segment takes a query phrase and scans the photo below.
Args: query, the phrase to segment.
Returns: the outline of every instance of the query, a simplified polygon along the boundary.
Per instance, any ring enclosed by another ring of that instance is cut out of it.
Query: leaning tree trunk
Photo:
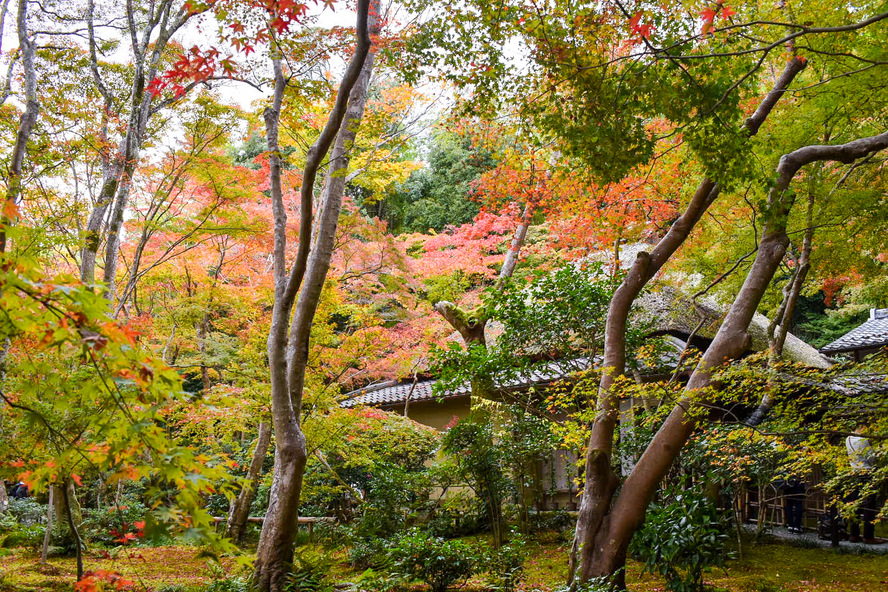
[[[808,197],[806,216],[806,227],[801,251],[792,274],[783,291],[783,299],[768,328],[769,351],[768,355],[769,375],[769,387],[774,378],[777,371],[776,366],[781,358],[789,326],[795,313],[795,309],[803,286],[810,268],[810,256],[812,248],[814,231],[813,218],[814,195],[812,191]],[[746,425],[753,427],[761,424],[773,408],[775,401],[771,393],[771,388],[767,388],[759,404],[747,420]]]
[[[780,160],[774,185],[769,191],[767,219],[755,260],[721,327],[690,378],[683,395],[656,434],[625,483],[610,510],[604,517],[596,535],[583,550],[580,579],[584,581],[596,576],[617,577],[616,585],[621,585],[629,542],[644,518],[645,512],[659,485],[695,428],[697,417],[703,408],[698,404],[706,389],[714,387],[713,374],[719,367],[741,355],[750,345],[749,324],[786,251],[789,241],[786,231],[788,215],[794,201],[794,195],[789,189],[792,179],[803,166],[818,161],[835,161],[847,164],[888,147],[888,132],[836,146],[807,146],[785,155]]]
[[[370,50],[370,34],[378,35],[380,29],[379,0],[359,0],[357,8],[357,46],[344,75],[334,106],[318,139],[308,151],[300,193],[301,213],[299,243],[296,260],[288,275],[286,269],[286,218],[280,179],[281,166],[278,139],[279,118],[285,84],[280,58],[274,59],[275,93],[273,105],[265,114],[270,157],[269,161],[275,235],[274,250],[275,299],[268,341],[268,351],[272,391],[272,421],[275,438],[275,467],[269,502],[257,550],[253,583],[259,592],[278,592],[285,587],[288,567],[292,561],[303,473],[307,458],[305,437],[300,425],[300,414],[309,346],[310,331],[331,260],[344,189],[349,156],[365,105],[374,55]],[[312,234],[313,185],[319,166],[334,140],[316,227]],[[291,327],[289,321],[295,303],[296,308]]]
[[[269,422],[262,420],[259,425],[257,441],[253,453],[245,484],[237,497],[234,501],[230,510],[226,528],[226,535],[236,542],[240,542],[245,531],[250,508],[261,478],[261,470],[271,442],[271,427]]]
[[[596,575],[593,558],[595,543],[608,528],[608,513],[614,494],[621,481],[611,468],[614,436],[619,412],[619,396],[615,391],[615,382],[625,372],[626,354],[626,333],[630,309],[641,291],[685,241],[701,217],[718,196],[722,188],[708,177],[701,182],[685,211],[674,223],[650,253],[640,252],[621,284],[612,297],[606,322],[602,368],[598,397],[598,410],[588,445],[585,466],[585,483],[569,565],[568,584],[573,587],[575,574],[579,568],[579,581],[584,582]],[[795,58],[790,60],[773,88],[745,124],[751,136],[756,133],[795,77],[805,66],[805,62]]]

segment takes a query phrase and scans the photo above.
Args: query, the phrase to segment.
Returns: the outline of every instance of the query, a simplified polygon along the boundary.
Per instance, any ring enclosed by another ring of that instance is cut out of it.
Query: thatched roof
[[[713,340],[728,309],[708,299],[700,299],[696,301],[676,288],[663,284],[655,284],[651,290],[638,299],[636,317],[642,319],[650,319],[653,324],[653,333],[665,333],[675,335],[685,339],[693,333],[698,340]],[[792,334],[787,334],[782,357],[786,360],[812,367],[825,369],[831,366],[832,362],[814,348]],[[756,313],[749,327],[752,351],[762,351],[768,347],[767,329],[770,321],[761,314]]]

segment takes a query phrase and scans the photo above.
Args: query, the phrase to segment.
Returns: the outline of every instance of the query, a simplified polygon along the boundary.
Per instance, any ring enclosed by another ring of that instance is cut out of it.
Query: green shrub
[[[524,563],[528,555],[525,541],[514,534],[510,542],[499,549],[490,548],[483,556],[483,564],[487,574],[485,581],[485,590],[513,592],[524,577]]]
[[[293,564],[284,587],[284,592],[327,592],[334,588],[329,578],[334,562],[330,557],[321,552],[303,549],[294,556]]]
[[[566,586],[560,587],[555,589],[556,592],[612,592],[614,588],[607,577],[597,577],[591,579],[584,583],[576,584],[575,589],[572,591],[570,587]]]
[[[726,557],[725,544],[727,537],[726,517],[717,508],[713,502],[697,489],[680,485],[665,492],[665,502],[651,504],[643,526],[633,539],[630,552],[645,563],[645,570],[665,576],[668,590],[672,592],[700,592],[704,591],[703,572],[708,567],[724,566]]]
[[[348,558],[352,566],[357,569],[384,569],[390,566],[389,547],[389,543],[386,539],[376,538],[368,538],[364,539],[358,538],[352,545],[349,550]]]
[[[568,512],[564,510],[555,510],[553,511],[542,511],[531,514],[530,528],[532,532],[551,531],[561,533],[574,529],[576,518]]]
[[[395,571],[405,579],[422,581],[431,587],[432,592],[443,592],[449,587],[460,582],[465,582],[474,572],[475,560],[473,548],[464,542],[457,540],[446,540],[414,530],[398,538],[390,552]]]
[[[10,530],[0,538],[0,547],[7,548],[23,547],[36,548],[41,546],[44,538],[45,528],[43,525],[35,525],[31,526],[20,526]]]
[[[225,568],[217,562],[209,560],[207,566],[213,581],[203,589],[203,592],[248,592],[250,587],[246,579],[229,575]]]
[[[127,497],[124,504],[123,500],[120,506],[109,506],[102,509],[82,509],[83,520],[79,529],[81,537],[90,543],[116,547],[127,534],[135,535],[134,541],[138,541],[149,510],[141,501]]]
[[[469,492],[456,490],[440,500],[424,529],[432,535],[448,539],[472,535],[483,532],[488,526],[487,510],[483,501]],[[446,484],[462,482],[460,476],[454,476],[446,475],[439,481]],[[449,468],[455,468],[455,462],[445,466],[435,468],[437,478]]]
[[[9,499],[9,506],[5,515],[14,518],[16,523],[21,526],[30,526],[44,523],[47,512],[47,504],[39,503],[32,497],[20,499],[13,498]]]
[[[248,584],[243,578],[235,577],[223,579],[213,581],[206,587],[204,592],[248,592]]]

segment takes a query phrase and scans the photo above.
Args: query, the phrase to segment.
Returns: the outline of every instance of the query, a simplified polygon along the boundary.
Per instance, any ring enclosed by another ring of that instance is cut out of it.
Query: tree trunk
[[[67,482],[60,487],[61,494],[65,511],[65,517],[75,544],[77,576],[77,581],[82,580],[84,575],[83,556],[82,541],[79,534],[78,525],[81,521],[79,504],[74,493],[73,483]],[[77,510],[75,515],[74,508]]]
[[[6,481],[0,478],[0,514],[1,514],[7,511],[9,505],[8,496],[6,490]]]
[[[27,12],[28,2],[19,0],[17,19],[18,39],[21,51],[25,82],[25,95],[26,108],[20,118],[9,166],[5,202],[0,211],[0,253],[5,253],[7,240],[6,228],[14,222],[14,215],[21,193],[22,169],[29,139],[36,124],[39,112],[39,105],[36,92],[36,72],[35,68],[36,40],[29,36],[27,25]]]
[[[809,192],[806,215],[806,226],[801,253],[792,274],[783,291],[783,300],[768,329],[769,349],[769,370],[772,374],[776,372],[775,367],[781,358],[789,326],[795,313],[795,308],[803,286],[810,268],[810,257],[814,235],[813,216],[814,194]],[[746,424],[753,427],[759,425],[767,416],[775,404],[769,387],[764,394],[758,406],[747,420]]]
[[[297,258],[288,275],[286,269],[286,219],[280,177],[281,166],[278,139],[279,118],[285,84],[280,58],[273,59],[275,86],[273,106],[266,110],[265,117],[269,149],[270,180],[274,218],[274,255],[275,299],[268,341],[268,351],[272,392],[272,420],[275,438],[275,465],[269,504],[258,544],[253,583],[259,592],[277,592],[283,589],[292,559],[303,473],[307,458],[305,437],[301,429],[300,414],[309,346],[310,330],[330,263],[345,184],[349,155],[363,112],[373,64],[373,54],[370,50],[370,35],[380,32],[379,0],[359,0],[357,8],[357,45],[344,76],[333,108],[317,141],[309,148],[300,192],[301,216]],[[316,226],[312,234],[313,185],[321,161],[334,142]],[[291,327],[289,320],[295,303],[296,308]]]
[[[641,291],[689,236],[698,221],[720,193],[720,186],[708,177],[701,182],[686,209],[650,253],[640,252],[623,281],[612,297],[606,322],[602,372],[598,396],[597,413],[588,445],[584,476],[585,482],[568,570],[568,585],[574,586],[574,576],[579,569],[579,581],[584,582],[602,571],[594,557],[596,542],[605,537],[609,527],[608,511],[620,480],[611,468],[614,434],[619,411],[619,395],[613,391],[615,382],[625,371],[627,326],[630,309]],[[798,73],[804,69],[805,62],[795,58],[790,60],[773,88],[745,124],[751,136],[755,134]],[[616,575],[618,586],[622,586],[623,573],[607,569],[603,575]],[[625,559],[625,548],[623,557],[612,558],[621,566]]]
[[[240,542],[244,533],[251,505],[261,478],[261,470],[271,442],[271,427],[268,421],[261,421],[258,430],[258,435],[247,476],[247,482],[242,489],[233,504],[229,515],[226,530],[226,535],[236,542]]]
[[[132,157],[133,161],[126,169],[120,181],[117,195],[109,222],[105,251],[103,278],[108,299],[113,301],[116,293],[116,274],[120,242],[120,237],[131,186],[131,176],[135,173],[139,150],[135,149]]]
[[[55,512],[54,496],[56,488],[55,486],[50,486],[49,491],[49,496],[47,508],[45,530],[41,553],[41,558],[40,562],[43,566],[47,564],[48,552],[51,540],[53,524],[53,519]]]
[[[805,165],[819,161],[838,161],[846,164],[888,147],[888,132],[837,146],[806,146],[780,158],[775,182],[769,193],[765,228],[754,262],[722,325],[691,376],[681,399],[661,426],[623,486],[619,495],[601,521],[597,532],[582,550],[583,561],[580,566],[580,581],[599,576],[614,577],[617,573],[616,584],[621,587],[627,549],[632,536],[642,522],[646,510],[660,483],[696,426],[696,412],[700,411],[698,401],[708,387],[718,387],[713,381],[713,373],[717,368],[741,355],[749,346],[748,326],[786,251],[789,241],[786,231],[788,215],[795,198],[789,187],[796,173]]]
[[[70,513],[74,522],[78,525],[82,520],[82,512],[72,482],[67,482],[64,486],[60,485],[52,485],[55,489],[54,502],[56,518],[61,531],[61,535],[66,542],[73,542],[75,539],[75,532],[70,529],[68,515]],[[66,488],[70,491],[62,491],[62,487]]]
[[[95,266],[103,236],[103,226],[110,206],[112,211],[106,234],[103,278],[106,283],[105,297],[114,300],[114,284],[118,262],[119,234],[128,202],[129,192],[150,118],[154,113],[172,101],[166,100],[155,101],[152,93],[147,91],[147,83],[156,78],[164,54],[172,37],[192,17],[204,10],[181,10],[174,6],[174,0],[159,0],[152,5],[150,18],[137,22],[130,19],[127,26],[135,70],[129,89],[129,113],[123,138],[112,156],[104,158],[102,185],[86,225],[80,265],[81,280],[87,283],[95,283]],[[94,0],[87,2],[87,21],[90,68],[96,88],[103,97],[106,109],[118,102],[102,79],[98,65],[94,21]],[[189,83],[183,91],[189,91],[197,83]]]

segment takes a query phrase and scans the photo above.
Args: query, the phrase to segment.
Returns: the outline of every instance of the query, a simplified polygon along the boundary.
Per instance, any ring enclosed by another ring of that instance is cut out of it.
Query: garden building
[[[668,380],[674,376],[678,380],[686,380],[692,367],[677,367],[683,352],[691,348],[704,351],[716,334],[725,312],[714,302],[694,300],[671,286],[660,285],[640,299],[636,316],[649,320],[647,338],[659,338],[665,347],[656,363],[642,365],[634,377],[637,382],[656,382]],[[408,380],[384,382],[347,393],[341,403],[342,407],[372,406],[404,415],[422,424],[442,431],[455,421],[467,417],[472,407],[471,389],[468,384],[442,392],[435,390],[436,380],[427,377]],[[523,375],[494,383],[493,398],[503,402],[526,402],[529,392],[543,393],[555,385],[575,380],[578,373],[591,366],[588,356],[571,359],[550,360],[539,364]],[[553,450],[551,460],[543,462],[539,468],[541,499],[539,509],[577,509],[579,498],[573,481],[577,457],[575,451]],[[833,363],[818,351],[789,333],[784,349],[784,359],[819,369],[829,368]],[[751,340],[750,353],[766,349],[768,320],[763,315],[756,315],[749,329]],[[620,405],[623,418],[628,420],[635,410],[642,407],[642,401],[626,400]],[[497,328],[488,326],[489,332],[495,334]]]
[[[821,348],[821,352],[828,355],[847,355],[853,357],[854,361],[859,362],[867,355],[871,354],[888,345],[888,308],[879,309],[875,308],[870,310],[869,319],[862,324],[831,343]]]

